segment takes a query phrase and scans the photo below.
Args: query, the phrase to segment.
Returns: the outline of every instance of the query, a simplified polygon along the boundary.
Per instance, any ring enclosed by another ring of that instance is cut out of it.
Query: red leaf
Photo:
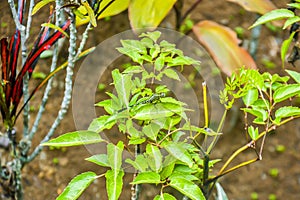
[[[13,88],[13,93],[12,98],[14,106],[14,110],[11,112],[15,113],[17,105],[18,105],[22,96],[23,92],[23,78],[27,71],[28,72],[30,76],[36,64],[37,60],[42,52],[50,48],[59,38],[63,37],[62,33],[58,31],[56,31],[45,41],[37,48],[33,49],[32,51],[27,58],[24,65],[19,73]],[[71,22],[69,19],[63,26],[62,29],[65,30],[68,28]]]
[[[0,42],[1,48],[0,52],[1,54],[2,70],[2,78],[4,81],[8,81],[8,69],[7,71],[8,65],[8,53],[9,55],[8,48],[8,43],[6,38],[2,38]]]
[[[193,31],[195,35],[196,35],[198,39],[206,48],[210,53],[220,69],[229,76],[235,71],[244,65],[248,68],[256,69],[256,65],[253,59],[246,50],[238,46],[239,41],[236,35],[236,33],[227,27],[218,24],[212,21],[204,20],[193,26]]]

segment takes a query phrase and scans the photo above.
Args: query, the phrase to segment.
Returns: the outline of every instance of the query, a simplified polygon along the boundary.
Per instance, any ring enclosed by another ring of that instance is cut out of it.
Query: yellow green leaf
[[[56,30],[60,32],[68,38],[69,38],[69,36],[63,29],[58,26],[55,25],[51,23],[44,23],[42,24],[41,25],[41,26],[46,27],[48,27],[52,29]]]
[[[102,0],[98,10],[97,13],[101,13],[97,18],[97,20],[107,17],[116,15],[127,9],[129,4],[129,0],[116,0],[111,3],[109,3],[113,0]],[[87,16],[83,18],[76,16],[76,25],[79,26],[88,23],[90,20],[90,16]],[[88,13],[86,8],[84,6],[80,6],[78,9],[78,11],[84,15]]]
[[[34,7],[32,11],[32,15],[36,14],[40,9],[46,5],[51,2],[53,2],[56,0],[43,0],[39,2],[34,6]]]
[[[212,21],[205,20],[200,22],[193,27],[193,31],[195,35],[196,35],[198,39],[206,48],[208,50],[220,69],[229,76],[238,69],[244,66],[251,69],[256,69],[256,65],[253,59],[247,51],[238,45],[239,41],[237,37],[235,32],[227,27],[218,24]]]
[[[88,2],[85,0],[81,0],[81,3],[85,8],[88,14],[90,23],[92,24],[92,26],[96,27],[97,25],[96,19],[94,11],[90,6]]]
[[[129,9],[129,18],[131,25],[132,28],[136,31],[137,29],[144,28],[152,29],[157,27],[166,16],[169,12],[173,6],[175,4],[176,0],[163,0],[165,1],[157,0],[146,1],[144,0],[133,0],[130,2]]]

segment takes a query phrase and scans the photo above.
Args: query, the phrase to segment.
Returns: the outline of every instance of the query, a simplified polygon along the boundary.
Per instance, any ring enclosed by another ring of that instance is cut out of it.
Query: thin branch
[[[34,5],[35,5],[34,0],[30,0],[29,10],[28,14],[28,18],[26,28],[26,35],[25,39],[27,40],[29,38],[30,34],[30,30],[32,19],[32,12]]]
[[[32,140],[38,128],[38,126],[44,112],[46,104],[48,100],[49,94],[52,88],[52,86],[53,78],[50,78],[47,83],[43,96],[39,110],[35,119],[35,121],[33,125],[29,134],[29,139]],[[54,46],[54,48],[51,66],[50,68],[50,72],[54,71],[57,66],[58,57],[59,49],[59,40]],[[55,25],[58,26],[60,25],[63,19],[62,18],[63,14],[59,12],[55,12],[56,16],[56,20]],[[56,10],[58,10],[61,6],[61,0],[56,0]]]
[[[47,134],[40,143],[43,143],[49,140],[65,115],[69,106],[71,98],[72,91],[72,87],[73,69],[75,64],[76,48],[77,32],[75,24],[75,17],[74,13],[70,12],[70,16],[69,17],[71,21],[70,28],[70,32],[69,47],[68,51],[69,55],[68,58],[68,65],[66,70],[65,87],[64,95],[58,115]],[[25,162],[29,162],[35,158],[40,152],[43,148],[43,146],[39,145],[34,150],[31,155],[27,158]]]
[[[179,27],[182,23],[195,8],[196,10],[197,5],[203,0],[196,0],[192,6],[186,11],[184,15],[180,18],[179,25]]]

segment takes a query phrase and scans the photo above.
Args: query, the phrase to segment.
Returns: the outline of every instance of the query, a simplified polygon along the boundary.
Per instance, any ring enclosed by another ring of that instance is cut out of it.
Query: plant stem
[[[225,109],[223,114],[221,120],[217,129],[217,133],[220,133],[222,129],[225,122],[226,117],[227,115],[227,111],[229,110]],[[211,153],[212,149],[216,143],[218,138],[219,138],[219,135],[215,135],[212,142],[211,143],[207,150],[207,154],[210,154]]]
[[[37,130],[44,111],[45,110],[45,106],[48,100],[49,94],[52,88],[52,86],[53,78],[50,78],[47,83],[39,109],[33,125],[29,134],[29,140],[32,140]],[[50,72],[54,71],[57,66],[58,57],[59,51],[59,40],[54,46],[53,55],[51,64],[50,68]],[[62,20],[62,14],[59,12],[55,12],[56,16],[56,20],[55,25],[58,26],[61,24]],[[56,0],[56,8],[54,9],[58,10],[61,6],[62,5],[61,0]]]
[[[75,16],[71,11],[70,13],[69,20],[71,20],[70,29],[69,47],[68,52],[69,53],[68,60],[68,65],[66,70],[65,87],[64,95],[58,115],[47,134],[40,143],[43,143],[49,140],[65,115],[69,106],[71,98],[72,90],[72,84],[73,70],[75,63],[76,52],[76,48],[77,32],[75,24]],[[40,152],[43,148],[43,146],[39,145],[34,150],[30,156],[29,155],[25,162],[29,162],[35,158]]]
[[[294,119],[299,118],[300,118],[300,115],[297,116],[295,116],[288,118],[285,120],[276,125],[274,125],[270,127],[266,130],[260,133],[256,139],[257,140],[253,140],[247,144],[241,147],[233,153],[225,163],[218,173],[217,177],[218,176],[224,173],[224,171],[228,166],[234,159],[236,157],[242,152],[251,147],[253,143],[259,140],[260,138],[265,137],[266,134],[272,130],[275,130],[276,128],[277,127],[287,123]],[[245,166],[244,164],[243,166]]]

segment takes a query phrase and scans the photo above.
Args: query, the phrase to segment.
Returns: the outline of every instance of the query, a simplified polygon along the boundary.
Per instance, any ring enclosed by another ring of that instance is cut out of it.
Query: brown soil
[[[280,128],[274,133],[270,134],[267,138],[263,155],[263,160],[238,170],[228,175],[221,179],[221,183],[230,200],[239,200],[250,199],[251,193],[256,192],[261,200],[268,199],[269,194],[275,194],[278,199],[286,199],[293,200],[300,199],[300,129],[299,120],[297,120]],[[23,173],[25,194],[25,199],[40,200],[52,200],[56,197],[73,177],[82,172],[89,171],[93,171],[99,174],[104,171],[95,165],[83,160],[91,154],[83,147],[73,147],[66,149],[58,149],[52,150],[45,148],[41,154],[32,162],[24,167]],[[215,21],[233,28],[240,26],[246,30],[255,19],[255,14],[246,12],[240,7],[234,4],[223,1],[212,1],[204,0],[194,11],[191,18],[196,21],[207,19]],[[263,28],[258,51],[257,63],[261,71],[270,71],[283,74],[283,70],[280,67],[280,53],[276,41],[282,41],[282,39],[287,37],[287,33],[277,32],[272,32],[265,28]],[[212,157],[218,158],[222,157],[225,161],[231,154],[235,150],[247,142],[243,134],[243,116],[238,116],[233,130],[225,131],[214,150]],[[130,28],[127,18],[126,12],[114,17],[109,22],[100,22],[96,30],[93,31],[90,36],[91,44],[97,44],[107,38]],[[33,145],[36,146],[50,127],[52,120],[56,117],[61,99],[60,99],[63,89],[60,78],[63,78],[63,72],[57,75],[56,86],[52,93],[52,97],[49,101],[44,119],[41,123],[39,131],[34,138]],[[106,200],[105,183],[104,179],[100,179],[88,188],[80,198],[90,200],[97,199]],[[0,24],[7,21],[7,26],[1,26],[0,36],[10,36],[13,32],[12,20],[6,3],[2,2],[0,8]],[[55,137],[63,133],[75,130],[72,112],[70,110],[55,133]],[[131,175],[130,174],[125,177],[124,187],[126,188],[122,194],[120,199],[130,199],[130,193],[129,195]],[[252,150],[243,154],[237,159],[236,163],[253,158],[256,156]],[[148,187],[144,191],[142,199],[144,200],[153,198],[153,194],[154,188]],[[273,69],[266,69],[263,64],[262,60],[266,58],[275,63],[277,67]],[[38,70],[43,71],[49,62],[48,60],[43,60],[39,63]],[[272,177],[268,171],[273,168],[278,169],[279,173],[278,177]],[[286,149],[284,152],[280,153],[275,150],[278,145],[284,145]],[[284,6],[287,1],[276,0],[272,1],[279,6]],[[107,97],[102,93],[98,93],[96,101]],[[245,35],[245,40],[251,34],[247,31]],[[32,105],[38,106],[38,101],[33,101]],[[40,99],[40,92],[34,100]],[[37,32],[39,28],[35,27],[33,32]],[[109,83],[110,79],[106,79],[104,83]],[[173,20],[171,16],[166,20]],[[32,112],[34,118],[36,110]],[[192,1],[188,1],[190,6]],[[220,164],[215,167],[220,168]]]

